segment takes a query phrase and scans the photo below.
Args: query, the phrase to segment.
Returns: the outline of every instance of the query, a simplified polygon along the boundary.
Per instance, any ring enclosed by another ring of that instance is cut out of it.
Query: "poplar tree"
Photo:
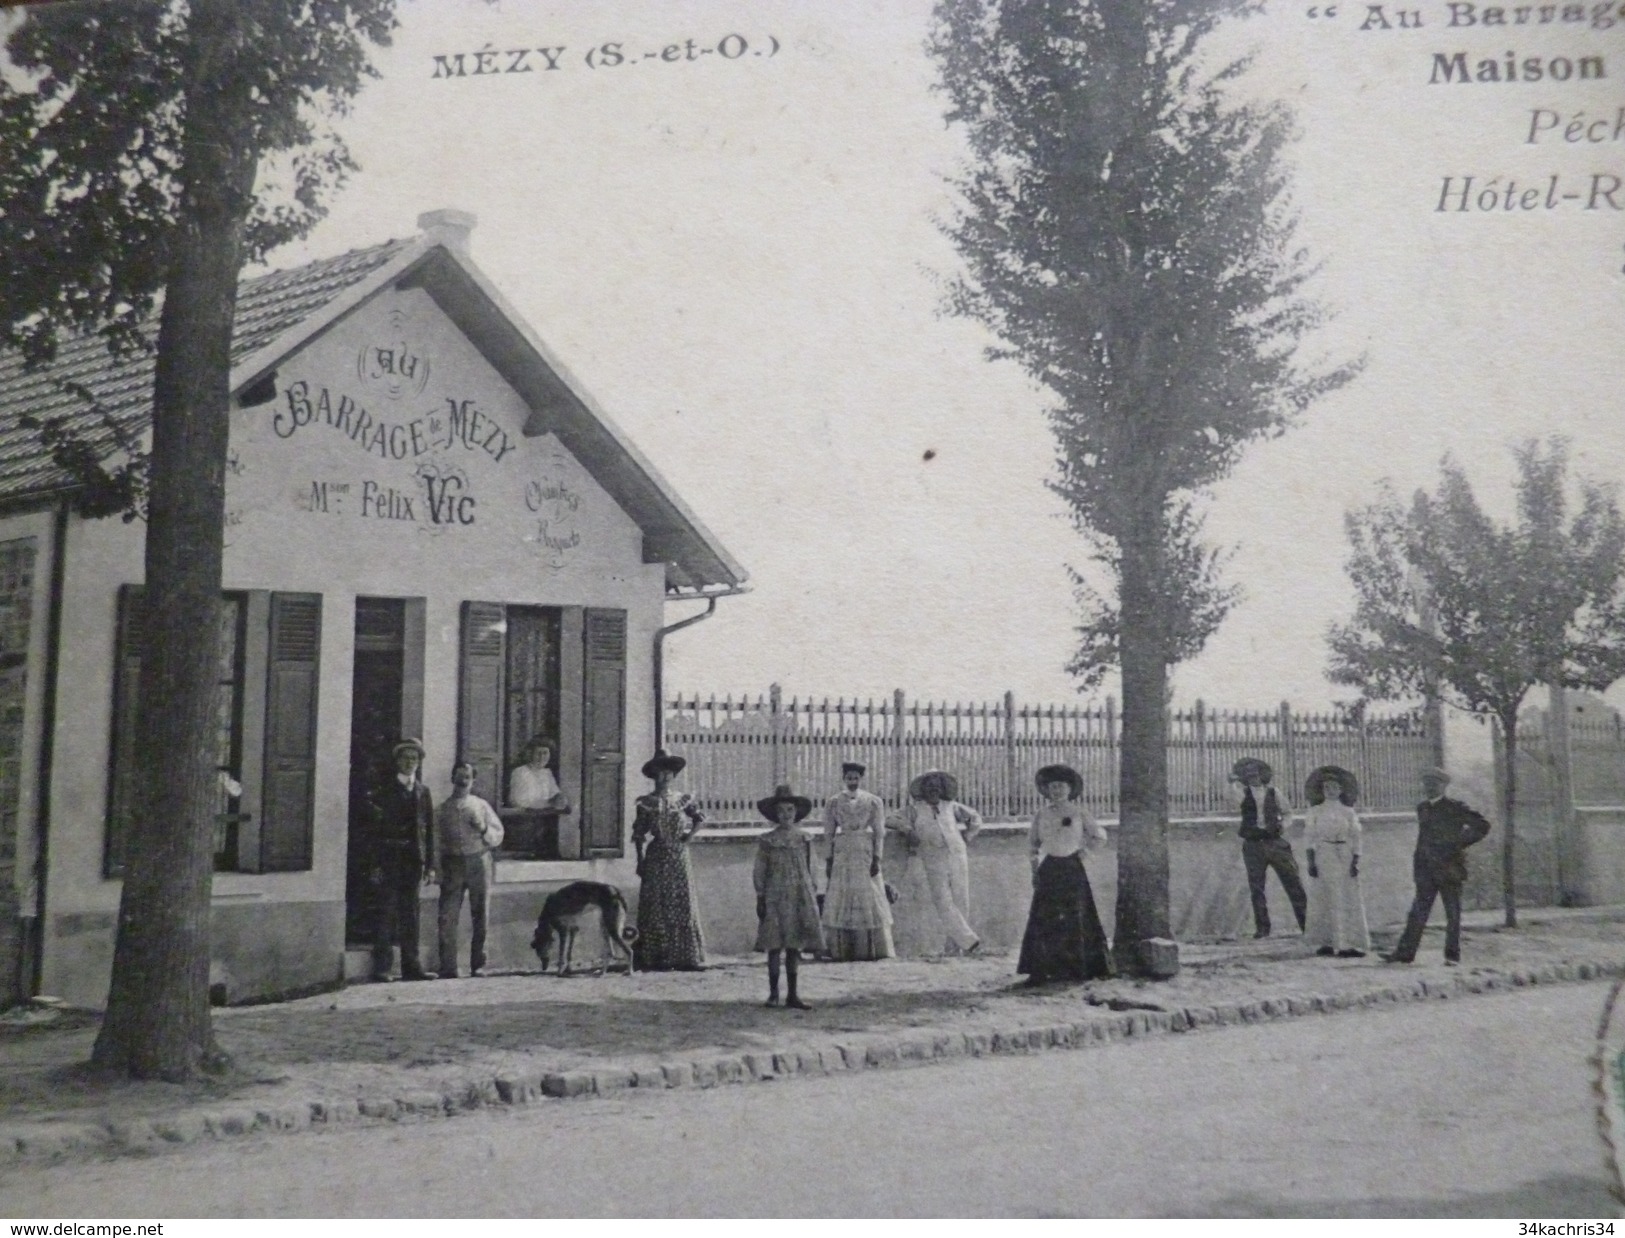
[[[1249,445],[1284,433],[1315,401],[1351,380],[1360,363],[1300,362],[1300,346],[1324,317],[1306,290],[1315,268],[1296,241],[1286,153],[1294,128],[1284,105],[1242,101],[1233,90],[1248,62],[1206,65],[1203,54],[1219,24],[1258,7],[1240,0],[939,0],[931,42],[951,122],[963,132],[970,156],[953,181],[959,204],[944,226],[964,261],[949,294],[949,310],[984,323],[1001,341],[988,355],[1016,362],[1048,395],[1058,474],[1053,483],[1108,585],[1098,591],[1073,573],[1082,610],[1079,651],[1068,668],[1087,689],[1118,668],[1123,701],[1115,947],[1126,970],[1146,970],[1144,940],[1170,936],[1166,724],[1170,667],[1199,653],[1238,598],[1222,578],[1223,554],[1202,540],[1206,489],[1229,472]]]

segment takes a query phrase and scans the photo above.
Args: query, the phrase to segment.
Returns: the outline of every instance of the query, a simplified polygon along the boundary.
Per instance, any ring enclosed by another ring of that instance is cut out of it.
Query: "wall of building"
[[[1625,807],[1593,808],[1582,807],[1577,810],[1579,892],[1581,905],[1604,905],[1625,903]]]
[[[1171,921],[1176,938],[1187,940],[1252,934],[1252,915],[1235,822],[1227,820],[1175,821],[1170,832]],[[720,955],[749,953],[756,926],[751,873],[755,850],[754,830],[704,831],[691,850],[708,949]],[[1026,828],[1018,825],[987,826],[970,847],[971,922],[991,949],[1019,948],[1031,894]],[[1412,899],[1411,856],[1415,841],[1415,817],[1404,814],[1362,816],[1365,832],[1361,871],[1368,918],[1373,927],[1402,924]],[[901,895],[894,909],[898,949],[907,955],[940,951],[940,936],[920,872],[909,867],[904,850],[893,843],[886,852],[885,876]],[[1107,824],[1113,841],[1085,859],[1096,901],[1109,934],[1115,913],[1116,871],[1115,826]],[[1275,875],[1267,877],[1272,925],[1289,933],[1297,931],[1293,913]],[[1300,821],[1287,830],[1308,886]]]
[[[31,984],[35,939],[38,930],[40,838],[38,828],[40,805],[39,770],[43,732],[55,518],[51,509],[0,518],[0,1007],[24,999]]]
[[[466,600],[627,610],[627,806],[646,785],[637,770],[653,746],[652,640],[663,619],[664,568],[642,562],[642,531],[552,436],[524,436],[529,410],[423,292],[389,293],[357,311],[278,368],[274,401],[233,413],[225,588],[322,594],[313,864],[307,872],[216,874],[214,975],[234,1001],[334,980],[342,974],[355,598],[365,596],[426,598],[424,701],[425,780],[438,799],[446,793],[457,741],[460,605]],[[71,520],[64,586],[63,649],[52,801],[45,990],[79,1004],[98,1005],[106,994],[120,884],[102,876],[118,586],[141,581],[141,525]],[[602,861],[513,866],[504,875],[507,888],[580,876],[628,880],[631,864]]]

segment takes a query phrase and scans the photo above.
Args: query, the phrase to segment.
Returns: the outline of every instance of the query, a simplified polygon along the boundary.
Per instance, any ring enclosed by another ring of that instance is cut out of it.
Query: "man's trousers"
[[[1306,926],[1307,898],[1290,844],[1283,838],[1271,838],[1262,840],[1243,840],[1243,857],[1254,915],[1256,932],[1261,936],[1269,934],[1271,925],[1267,902],[1265,881],[1269,868],[1275,870],[1292,906],[1300,931]]]
[[[381,872],[381,884],[377,904],[378,920],[373,938],[375,970],[385,974],[390,970],[392,947],[398,943],[401,953],[400,967],[402,976],[412,976],[422,971],[419,953],[419,903],[422,887],[423,869],[412,848],[405,846],[382,846],[379,852],[378,867]]]
[[[474,855],[445,855],[441,857],[438,920],[439,968],[442,977],[455,976],[457,969],[459,922],[464,893],[468,895],[471,918],[471,972],[484,968],[490,877],[490,861],[487,854]]]
[[[1405,928],[1393,954],[1394,959],[1408,962],[1414,960],[1436,897],[1443,900],[1447,921],[1444,955],[1446,960],[1459,962],[1461,955],[1462,885],[1460,881],[1441,881],[1429,867],[1417,865],[1414,871],[1416,891]]]

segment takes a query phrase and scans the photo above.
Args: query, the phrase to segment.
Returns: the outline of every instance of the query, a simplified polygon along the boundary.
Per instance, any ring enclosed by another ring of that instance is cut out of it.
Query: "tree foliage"
[[[93,1058],[108,1070],[143,1077],[186,1078],[218,1061],[208,1005],[209,925],[216,782],[214,739],[217,668],[212,642],[176,639],[177,634],[217,631],[222,571],[235,294],[242,266],[310,229],[353,163],[332,127],[368,74],[368,45],[386,42],[393,25],[393,0],[93,0],[31,9],[5,41],[9,70],[0,79],[0,338],[37,364],[50,361],[66,334],[100,333],[115,353],[152,349],[151,449],[129,459],[127,508],[145,502],[143,623],[136,761],[144,776],[130,828],[108,1004]],[[113,510],[120,470],[100,464],[106,449],[59,421],[39,428],[54,457]]]
[[[1613,488],[1588,478],[1570,479],[1568,443],[1553,437],[1543,446],[1532,439],[1513,448],[1517,467],[1515,520],[1500,524],[1484,510],[1462,468],[1446,457],[1436,492],[1418,490],[1407,507],[1386,485],[1376,502],[1345,517],[1351,553],[1346,567],[1357,597],[1353,619],[1329,629],[1330,679],[1359,688],[1369,699],[1433,698],[1496,723],[1505,759],[1503,880],[1508,924],[1515,922],[1512,863],[1518,714],[1529,689],[1545,683],[1601,691],[1625,675],[1625,526]]]
[[[63,334],[97,330],[122,351],[151,349],[153,311],[172,270],[177,231],[185,226],[187,81],[205,75],[217,88],[245,101],[233,135],[258,176],[242,225],[243,260],[255,263],[279,245],[304,236],[325,213],[324,203],[355,165],[335,125],[369,74],[368,44],[387,44],[394,25],[392,0],[245,0],[230,6],[172,0],[78,0],[28,9],[4,49],[13,72],[0,75],[0,339],[39,361],[53,356]],[[212,25],[209,41],[197,38],[204,24]]]
[[[1014,360],[1052,395],[1059,475],[1053,484],[1112,580],[1120,577],[1124,547],[1144,540],[1149,512],[1162,550],[1153,582],[1158,604],[1151,636],[1170,664],[1198,653],[1236,598],[1221,582],[1222,557],[1203,545],[1197,495],[1231,469],[1249,444],[1282,434],[1311,403],[1352,378],[1357,365],[1304,367],[1298,344],[1324,317],[1305,287],[1316,269],[1297,242],[1285,152],[1294,130],[1283,105],[1238,102],[1226,89],[1247,70],[1246,60],[1206,69],[1199,51],[1223,19],[1252,11],[1251,4],[1146,0],[943,0],[933,44],[950,110],[970,144],[971,164],[954,182],[962,205],[946,226],[967,268],[950,290],[950,309],[987,324],[1002,340],[989,356]],[[1091,597],[1078,671],[1090,685],[1117,659],[1117,600]]]
[[[1297,243],[1286,153],[1294,129],[1284,106],[1245,101],[1236,90],[1249,62],[1209,65],[1203,53],[1219,24],[1255,10],[1247,0],[939,0],[932,40],[950,120],[963,130],[970,158],[953,181],[959,205],[944,226],[965,264],[948,292],[949,311],[983,322],[1000,340],[989,357],[1014,361],[1050,395],[1058,474],[1052,483],[1109,584],[1098,590],[1075,571],[1072,579],[1083,611],[1079,651],[1068,668],[1088,687],[1119,666],[1124,700],[1118,946],[1168,933],[1165,708],[1169,666],[1198,653],[1239,596],[1222,578],[1225,555],[1202,540],[1206,489],[1230,470],[1250,444],[1284,433],[1312,403],[1352,379],[1360,363],[1305,364],[1299,348],[1324,317],[1308,290],[1316,267]]]

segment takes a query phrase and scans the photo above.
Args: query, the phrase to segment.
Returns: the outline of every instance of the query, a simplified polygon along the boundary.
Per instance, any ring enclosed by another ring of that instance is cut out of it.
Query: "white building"
[[[478,791],[498,802],[526,741],[539,732],[555,737],[558,781],[577,808],[552,831],[514,829],[515,853],[499,859],[492,911],[491,965],[519,965],[543,894],[563,879],[590,878],[634,886],[625,838],[641,765],[655,745],[660,634],[667,599],[737,592],[747,575],[469,261],[470,216],[444,210],[420,218],[423,234],[243,282],[237,312],[221,652],[220,765],[242,794],[223,784],[213,889],[213,982],[228,1001],[293,992],[339,981],[368,939],[351,806],[399,736],[421,736],[429,753],[423,773],[439,799],[458,753],[478,764]],[[0,357],[0,997],[45,992],[88,1006],[103,1003],[109,980],[132,759],[139,657],[143,524],[80,514],[71,481],[22,418],[58,418],[95,435],[104,411],[139,436],[150,414],[151,360],[113,362],[101,341],[83,340],[40,373]],[[433,967],[432,903],[423,903],[425,965]]]

